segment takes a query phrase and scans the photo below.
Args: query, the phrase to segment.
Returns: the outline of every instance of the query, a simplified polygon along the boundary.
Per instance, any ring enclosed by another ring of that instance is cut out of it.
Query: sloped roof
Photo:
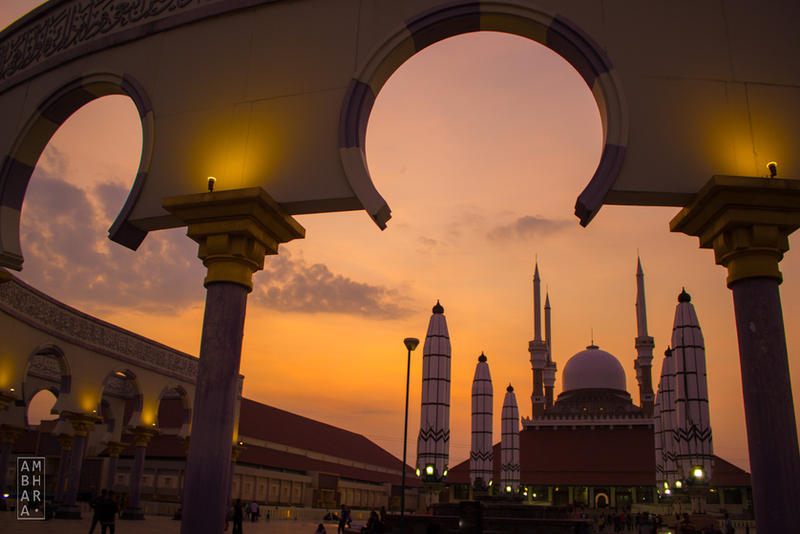
[[[654,445],[652,428],[585,429],[549,429],[520,431],[520,443],[521,483],[532,485],[650,486],[656,485],[655,476]],[[715,456],[715,465],[711,482],[711,486],[750,486],[750,474],[720,458]],[[469,483],[469,461],[467,460],[451,468],[448,479],[452,483]],[[494,480],[500,480],[500,443],[494,445]]]

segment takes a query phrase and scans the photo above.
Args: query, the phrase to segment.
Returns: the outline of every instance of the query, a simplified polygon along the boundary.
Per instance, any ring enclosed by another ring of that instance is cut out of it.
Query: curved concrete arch
[[[593,93],[602,121],[604,144],[600,162],[591,180],[576,201],[575,212],[584,226],[595,216],[621,168],[628,136],[628,116],[620,82],[602,48],[586,33],[566,18],[554,15],[526,3],[511,1],[459,1],[429,10],[409,20],[374,50],[350,84],[340,113],[339,136],[340,155],[347,179],[367,211],[382,229],[391,215],[389,209],[373,185],[366,162],[365,143],[369,115],[380,90],[393,73],[408,59],[426,47],[453,36],[478,31],[493,31],[517,35],[542,44],[561,56],[576,69]]]
[[[19,236],[21,210],[30,177],[41,154],[54,133],[71,115],[90,102],[104,96],[115,95],[124,95],[130,97],[138,111],[142,127],[142,151],[138,170],[127,199],[109,230],[109,237],[113,240],[126,243],[130,248],[137,248],[146,235],[143,231],[128,224],[127,219],[141,191],[150,167],[154,142],[154,129],[152,105],[143,87],[130,75],[104,72],[79,76],[60,86],[41,101],[19,132],[9,152],[5,157],[0,168],[0,207],[3,211],[3,227],[0,236],[0,260],[9,267],[20,270],[23,262]]]
[[[105,377],[102,381],[98,397],[97,412],[100,414],[104,395],[110,394],[123,395],[128,393],[123,391],[113,392],[109,389],[112,384],[119,385],[119,382],[130,384],[135,389],[131,398],[133,403],[133,411],[128,421],[133,423],[140,419],[144,403],[143,401],[144,397],[142,388],[135,372],[128,368],[124,367],[114,367],[106,373]],[[124,426],[124,413],[115,414],[114,421],[118,420]],[[113,410],[109,402],[109,410]]]
[[[72,377],[70,365],[66,355],[59,345],[50,343],[46,343],[36,347],[27,358],[23,376],[22,393],[26,406],[30,401],[35,392],[29,395],[25,383],[31,370],[34,356],[49,356],[54,358],[58,364],[60,375],[58,390],[60,394],[69,394],[71,390]]]

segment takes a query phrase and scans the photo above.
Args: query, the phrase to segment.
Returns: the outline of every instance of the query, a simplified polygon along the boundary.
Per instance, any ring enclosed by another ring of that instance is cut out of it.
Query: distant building
[[[663,472],[663,453],[655,438],[666,440],[667,432],[657,425],[658,434],[654,435],[654,398],[651,377],[653,339],[647,332],[643,271],[639,262],[637,269],[637,326],[635,370],[639,387],[639,405],[635,404],[627,391],[625,371],[617,358],[593,344],[572,356],[563,367],[562,391],[554,402],[552,394],[556,366],[552,359],[549,295],[545,307],[545,337],[541,336],[539,273],[537,265],[534,277],[534,339],[529,344],[533,377],[532,417],[522,419],[519,439],[520,487],[518,498],[533,504],[578,505],[590,507],[644,507],[674,500],[683,494],[675,488],[675,477],[670,478],[670,496],[657,492],[657,460]],[[735,513],[751,505],[750,477],[748,473],[711,453],[707,389],[705,385],[705,359],[702,353],[702,337],[694,310],[688,311],[689,296],[683,291],[680,296],[675,328],[693,337],[680,343],[687,355],[682,360],[682,376],[691,376],[694,381],[683,397],[689,410],[680,407],[685,421],[670,420],[669,437],[676,436],[676,458],[682,442],[685,461],[704,467],[703,496],[708,509],[724,508]],[[454,499],[469,499],[474,493],[470,483],[469,462],[463,462],[451,468],[448,479]],[[674,411],[676,395],[664,397],[662,390],[660,411],[655,415],[659,424]],[[501,481],[500,444],[494,444],[493,481]],[[666,389],[670,389],[676,371],[668,360]],[[661,484],[666,479],[659,473],[658,480]],[[687,502],[684,511],[691,509]]]

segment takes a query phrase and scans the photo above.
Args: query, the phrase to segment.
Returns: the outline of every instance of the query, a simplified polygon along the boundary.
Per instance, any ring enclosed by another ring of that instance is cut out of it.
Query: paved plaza
[[[87,534],[91,523],[91,518],[87,516],[80,520],[68,520],[54,519],[46,521],[17,521],[13,512],[0,512],[0,533],[9,534]],[[161,516],[149,516],[143,521],[116,520],[116,534],[178,534],[180,530],[180,522]],[[306,521],[282,520],[272,520],[268,522],[263,520],[256,523],[244,522],[243,534],[313,534],[318,523]],[[326,528],[329,534],[336,534],[336,524],[326,524]],[[95,534],[100,534],[99,524],[95,530]]]

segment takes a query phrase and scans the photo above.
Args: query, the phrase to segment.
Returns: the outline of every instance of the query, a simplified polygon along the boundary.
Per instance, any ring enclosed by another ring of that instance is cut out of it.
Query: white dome
[[[563,372],[563,391],[569,391],[583,389],[609,389],[627,391],[625,371],[619,361],[611,354],[600,349],[596,346],[590,345],[587,349],[576,354],[566,363]]]

